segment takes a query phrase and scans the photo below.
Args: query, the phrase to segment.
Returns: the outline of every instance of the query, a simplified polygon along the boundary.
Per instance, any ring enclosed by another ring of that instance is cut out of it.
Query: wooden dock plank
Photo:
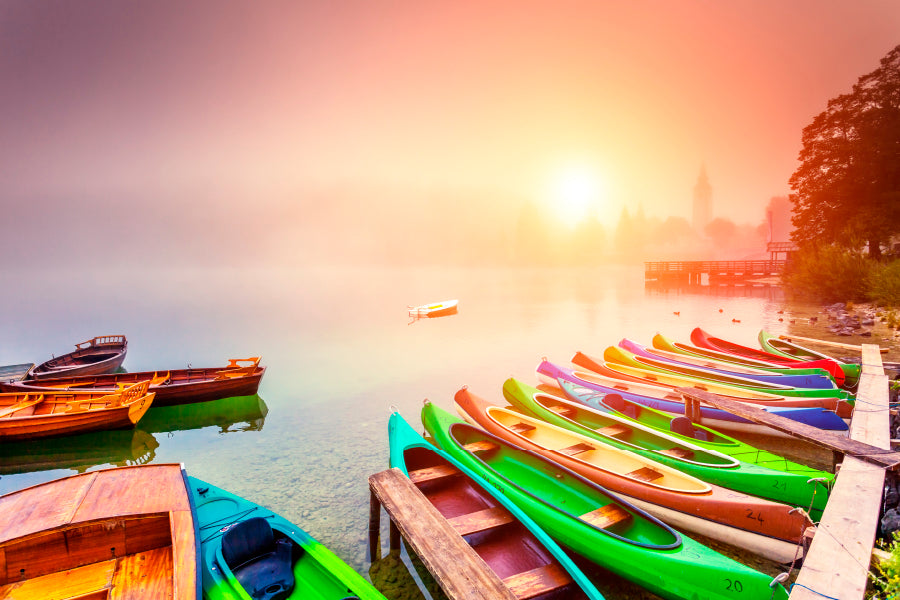
[[[878,525],[885,474],[884,468],[852,456],[846,455],[802,568],[790,596],[791,600],[821,600],[822,594],[848,600],[861,600],[864,596],[868,579],[868,569]],[[857,402],[850,428],[850,438],[881,448],[890,448],[889,424],[888,383],[882,367],[878,345],[866,345],[862,346],[863,370],[857,394]]]
[[[684,397],[703,402],[754,422],[766,425],[776,430],[806,441],[822,446],[846,456],[853,456],[880,467],[894,470],[900,467],[900,452],[893,451],[888,448],[879,447],[832,431],[827,431],[770,413],[745,403],[727,399],[717,395],[691,388],[676,388]],[[866,385],[861,382],[859,386],[868,385],[879,385],[878,382]],[[864,402],[859,403],[862,408],[867,406]],[[866,412],[871,408],[863,408],[861,412]]]
[[[453,528],[450,524],[399,469],[394,468],[369,476],[369,485],[374,498],[381,503],[402,535],[436,579],[450,600],[517,600],[515,595]]]

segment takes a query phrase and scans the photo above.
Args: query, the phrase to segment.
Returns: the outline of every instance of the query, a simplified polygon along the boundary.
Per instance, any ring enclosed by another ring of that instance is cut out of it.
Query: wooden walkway
[[[369,545],[370,560],[375,561],[379,553],[380,517],[382,505],[390,517],[390,549],[397,550],[400,546],[400,535],[405,539],[437,581],[450,600],[516,600],[516,596],[438,511],[399,469],[394,468],[369,476],[370,498]]]
[[[862,345],[863,370],[857,394],[857,400],[848,437],[800,424],[730,400],[690,388],[678,388],[686,400],[686,415],[696,414],[697,401],[703,401],[758,423],[762,423],[793,436],[830,449],[843,459],[825,510],[790,596],[791,600],[821,600],[823,596],[845,600],[862,600],[866,589],[870,561],[878,525],[886,470],[897,470],[900,463],[900,453],[890,450],[888,379],[883,370],[879,348],[875,345]]]
[[[733,281],[772,276],[780,274],[784,269],[786,261],[782,260],[747,260],[743,261],[669,261],[645,262],[645,280],[674,281],[682,281],[688,283],[700,283],[703,275],[707,275],[710,282],[719,281]]]

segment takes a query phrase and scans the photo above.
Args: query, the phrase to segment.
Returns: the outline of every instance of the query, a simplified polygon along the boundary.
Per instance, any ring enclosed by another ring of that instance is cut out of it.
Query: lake
[[[536,384],[534,369],[543,356],[563,364],[578,350],[598,355],[624,337],[648,344],[656,331],[685,342],[696,325],[723,337],[754,346],[759,329],[786,334],[788,326],[781,309],[801,320],[818,312],[816,307],[785,303],[779,288],[706,288],[702,294],[646,289],[641,265],[594,268],[411,268],[362,267],[177,269],[11,272],[20,284],[0,298],[1,364],[38,363],[73,349],[73,344],[98,335],[125,334],[130,344],[124,367],[130,371],[225,365],[227,359],[260,356],[267,369],[257,397],[193,407],[152,409],[136,431],[81,436],[61,442],[0,448],[0,493],[109,464],[183,462],[189,474],[264,505],[303,527],[363,574],[369,571],[366,549],[368,510],[367,476],[388,466],[387,420],[393,406],[420,431],[418,415],[424,398],[450,410],[453,394],[464,384],[481,396],[500,402],[502,381],[511,376]],[[409,323],[405,307],[452,298],[461,300],[458,315]],[[627,594],[640,597],[640,590],[623,584]]]

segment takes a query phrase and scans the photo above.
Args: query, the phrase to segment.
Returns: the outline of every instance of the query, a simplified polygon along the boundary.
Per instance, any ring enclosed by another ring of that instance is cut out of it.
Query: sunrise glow
[[[591,213],[597,211],[602,201],[603,188],[599,175],[588,167],[570,167],[558,173],[553,180],[550,200],[554,214],[562,221],[570,227],[574,227]]]

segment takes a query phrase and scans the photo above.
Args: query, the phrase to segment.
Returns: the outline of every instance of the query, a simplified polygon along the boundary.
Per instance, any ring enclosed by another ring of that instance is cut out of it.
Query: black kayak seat
[[[694,427],[693,423],[687,416],[680,416],[671,420],[670,425],[670,431],[683,436],[704,441],[709,441],[709,434],[707,431]]]
[[[621,395],[612,393],[607,395],[603,398],[603,402],[612,409],[632,419],[637,419],[637,409],[633,404],[624,400]]]
[[[289,539],[283,538],[276,540],[271,526],[265,518],[255,517],[238,523],[229,529],[222,538],[222,555],[230,569],[246,592],[255,600],[284,600],[290,596],[295,584],[293,569],[292,552],[293,544]]]

